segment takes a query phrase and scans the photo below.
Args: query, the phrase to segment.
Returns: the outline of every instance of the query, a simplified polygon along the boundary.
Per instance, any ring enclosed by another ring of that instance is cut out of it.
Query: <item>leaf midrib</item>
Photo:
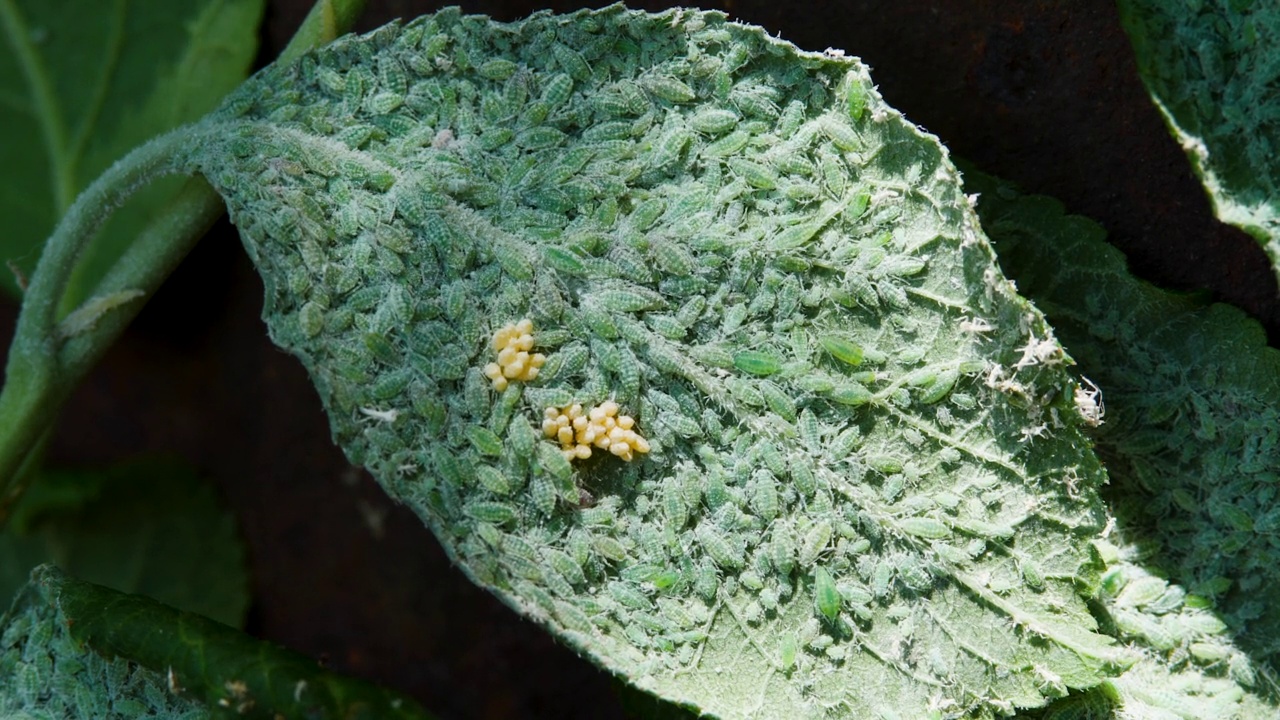
[[[127,0],[117,0],[115,17],[99,82],[90,108],[73,147],[69,143],[65,115],[56,98],[48,67],[31,41],[31,29],[16,4],[16,0],[0,0],[0,24],[19,64],[33,101],[33,107],[48,156],[55,215],[60,216],[70,207],[77,193],[75,174],[75,160],[87,140],[105,100],[109,77],[121,50],[123,22]]]

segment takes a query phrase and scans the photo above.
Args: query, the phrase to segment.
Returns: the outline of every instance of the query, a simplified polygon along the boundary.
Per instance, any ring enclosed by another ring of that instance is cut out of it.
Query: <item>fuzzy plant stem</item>
[[[202,122],[155,138],[113,165],[76,200],[49,240],[26,293],[0,393],[0,528],[35,473],[42,437],[46,437],[65,398],[114,341],[203,234],[223,212],[222,199],[202,178],[192,178],[121,256],[85,304],[62,319],[64,326],[59,328],[58,310],[79,255],[114,209],[154,177],[179,171],[175,161],[185,149],[195,146],[201,133],[213,130]],[[279,59],[286,62],[349,31],[365,5],[365,0],[318,0]],[[73,327],[64,327],[72,317],[80,321]]]
[[[84,325],[74,334],[59,324],[58,309],[71,274],[81,254],[113,210],[150,180],[176,171],[175,160],[192,141],[193,127],[184,127],[158,137],[142,145],[114,164],[78,197],[49,238],[27,289],[7,361],[4,386],[0,394],[0,497],[8,499],[10,486],[34,445],[50,425],[72,388],[123,327],[123,323],[105,322],[115,311],[138,305],[162,280],[144,266],[165,265],[164,258],[150,258],[131,267],[116,266],[100,288],[109,294],[97,294],[67,318],[78,316]],[[151,225],[143,235],[164,234],[161,240],[178,241],[183,247],[172,247],[162,254],[181,257],[196,239],[177,236],[173,231],[189,228],[193,221],[208,223],[207,210],[181,218],[174,224]],[[115,293],[128,292],[129,300],[114,306],[103,299],[111,297],[111,285],[122,286]],[[151,287],[129,286],[130,281],[155,280]],[[91,314],[95,303],[104,310],[96,318]]]

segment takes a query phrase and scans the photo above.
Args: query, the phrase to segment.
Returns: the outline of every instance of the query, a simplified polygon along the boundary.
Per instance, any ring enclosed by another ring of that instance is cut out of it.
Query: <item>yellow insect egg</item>
[[[607,401],[599,406],[584,410],[581,404],[576,403],[561,409],[550,407],[544,411],[543,430],[547,438],[553,438],[560,443],[563,454],[569,460],[586,459],[592,456],[593,446],[607,451],[625,461],[631,461],[636,454],[647,454],[650,450],[650,445],[635,429],[634,417],[618,414],[620,408],[615,401]]]
[[[509,323],[495,331],[492,340],[493,349],[497,354],[497,362],[486,365],[484,370],[485,374],[491,381],[493,388],[498,391],[504,390],[510,381],[528,382],[536,378],[546,361],[545,355],[531,352],[534,346],[532,320],[524,319],[516,323]]]

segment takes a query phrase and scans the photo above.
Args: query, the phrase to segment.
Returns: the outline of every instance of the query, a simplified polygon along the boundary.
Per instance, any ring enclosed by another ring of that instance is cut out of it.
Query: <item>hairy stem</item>
[[[85,246],[92,240],[113,209],[150,180],[176,171],[176,160],[192,141],[193,127],[184,127],[153,139],[115,163],[77,198],[48,240],[26,292],[6,366],[5,384],[0,398],[0,496],[8,495],[7,488],[34,443],[49,427],[78,376],[69,376],[59,357],[65,338],[57,331],[58,307],[70,276]]]
[[[183,152],[199,145],[202,134],[216,131],[202,122],[166,133],[142,145],[112,166],[76,199],[51,236],[28,286],[8,358],[0,401],[0,521],[1,527],[34,473],[32,449],[48,431],[66,398],[223,210],[221,199],[203,179],[193,178],[159,217],[152,221],[106,275],[88,301],[62,319],[58,313],[70,277],[84,249],[114,209],[156,176],[182,171]],[[366,0],[318,0],[282,56],[286,62],[349,31]]]

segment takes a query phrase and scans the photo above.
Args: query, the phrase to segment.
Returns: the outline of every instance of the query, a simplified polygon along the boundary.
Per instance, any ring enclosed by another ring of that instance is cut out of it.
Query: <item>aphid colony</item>
[[[619,407],[616,402],[607,401],[598,406],[585,411],[582,405],[576,403],[562,409],[551,407],[546,408],[542,427],[546,437],[558,440],[566,458],[570,460],[591,458],[593,447],[606,449],[612,454],[630,463],[636,453],[647,454],[650,450],[649,442],[635,431],[635,419],[628,415],[618,415]]]
[[[509,323],[495,332],[492,341],[493,349],[498,353],[497,362],[488,363],[484,369],[485,376],[490,379],[494,390],[501,392],[505,390],[511,380],[526,382],[534,380],[547,359],[542,353],[530,353],[533,347],[532,321],[526,318],[516,323]]]
[[[861,111],[860,76],[833,97],[848,68],[828,67],[806,81],[761,82],[764,37],[717,25],[688,36],[716,65],[705,75],[690,72],[683,26],[618,11],[593,18],[595,31],[543,17],[530,23],[540,47],[493,48],[452,14],[403,30],[405,53],[371,70],[330,48],[317,63],[334,78],[321,96],[335,114],[357,112],[349,147],[408,154],[427,171],[396,178],[371,160],[343,165],[344,187],[378,241],[310,242],[317,257],[305,262],[290,248],[280,257],[300,274],[290,291],[307,296],[303,327],[333,366],[331,407],[391,406],[404,420],[342,426],[343,443],[367,462],[402,473],[387,481],[424,515],[474,577],[583,637],[606,636],[672,668],[693,668],[719,608],[735,610],[766,647],[776,637],[790,683],[835,670],[914,662],[910,641],[940,627],[927,610],[962,578],[995,577],[973,593],[997,593],[1006,605],[1074,601],[1068,555],[1043,571],[996,547],[1017,534],[1009,514],[1040,506],[1020,460],[996,451],[967,377],[998,345],[950,337],[956,315],[999,317],[1009,299],[986,288],[950,295],[929,288],[962,287],[954,265],[916,258],[920,237],[940,253],[961,240],[933,208],[955,205],[945,173],[927,170],[920,189],[893,195],[852,187],[862,152],[874,157],[880,132]],[[592,503],[582,503],[571,463],[605,451],[627,462],[650,451],[663,451],[619,470],[627,483],[601,483]],[[972,644],[1004,623],[997,607],[974,605],[947,631]],[[980,658],[958,651],[925,669],[950,688],[948,662],[960,677],[986,672]],[[671,62],[633,81],[639,54],[616,39],[644,35],[646,56]],[[524,319],[493,331],[490,350],[477,346],[495,319],[520,317],[554,318],[561,340]],[[279,236],[328,222],[286,207]],[[518,402],[544,410],[542,429],[512,420]],[[450,128],[462,142],[442,148],[412,130]],[[407,99],[393,111],[370,99],[393,87]],[[425,292],[406,279],[406,266],[441,283]],[[1046,457],[1070,439],[1064,430],[1033,449]],[[537,117],[513,135],[510,118],[524,106]],[[415,73],[408,90],[381,77],[406,71]],[[788,200],[787,189],[803,184],[817,194]],[[632,191],[640,201],[629,209],[615,200]],[[620,404],[641,416],[648,440]],[[437,174],[467,169],[466,183]]]

